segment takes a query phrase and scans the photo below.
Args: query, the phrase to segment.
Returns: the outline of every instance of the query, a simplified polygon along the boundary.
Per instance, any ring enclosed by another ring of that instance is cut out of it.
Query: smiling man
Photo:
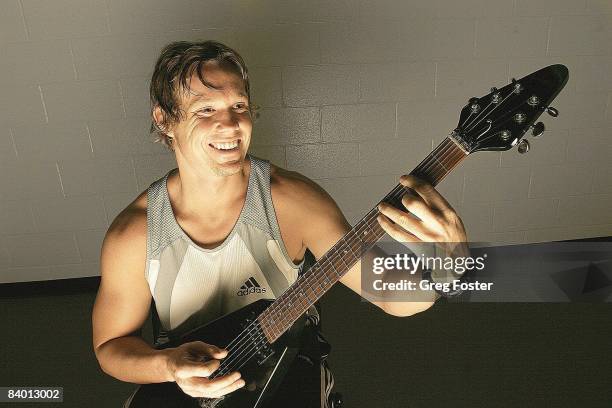
[[[247,154],[252,135],[253,106],[251,102],[248,72],[242,58],[233,50],[217,42],[173,42],[163,50],[156,64],[151,83],[151,93],[153,126],[159,137],[175,154],[178,167],[156,181],[117,216],[106,234],[101,255],[101,283],[93,313],[93,337],[95,353],[103,370],[114,378],[138,384],[174,382],[188,395],[195,397],[220,397],[245,385],[237,371],[214,379],[206,378],[215,370],[227,352],[215,346],[197,341],[162,350],[153,349],[137,333],[147,318],[153,300],[153,315],[157,321],[156,344],[179,338],[186,332],[260,299],[273,299],[300,274],[307,249],[318,259],[349,230],[350,226],[331,197],[317,185],[302,175],[282,169]],[[402,183],[419,193],[402,200],[407,209],[419,215],[419,219],[409,216],[407,212],[388,206],[380,207],[379,223],[394,238],[405,242],[422,240],[456,242],[466,240],[462,222],[435,189],[412,177],[404,177]],[[386,312],[398,316],[407,316],[428,309],[437,298],[432,293],[429,302],[372,302]],[[359,262],[340,281],[361,295]],[[327,405],[327,385],[323,380],[321,406]],[[327,370],[322,367],[323,377],[329,380]]]

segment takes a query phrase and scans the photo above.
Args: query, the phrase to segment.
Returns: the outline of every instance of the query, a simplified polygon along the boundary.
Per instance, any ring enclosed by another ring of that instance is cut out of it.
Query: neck
[[[177,154],[178,172],[174,187],[174,195],[177,206],[184,217],[195,215],[200,217],[204,214],[215,214],[228,208],[235,202],[244,198],[247,190],[250,168],[250,161],[246,159],[240,171],[231,175],[217,175],[210,168],[197,169],[180,159]]]

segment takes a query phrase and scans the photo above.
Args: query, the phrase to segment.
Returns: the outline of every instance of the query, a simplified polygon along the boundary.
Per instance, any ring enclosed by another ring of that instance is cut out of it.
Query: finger
[[[401,201],[403,206],[411,213],[418,217],[425,224],[432,223],[441,224],[437,216],[437,212],[427,205],[423,199],[419,196],[412,194],[403,194]]]
[[[222,359],[226,357],[229,351],[220,349],[217,351],[211,351],[209,355],[214,358],[217,359]]]
[[[410,214],[400,210],[386,203],[381,203],[378,208],[381,213],[389,219],[410,233],[421,239],[426,235],[425,228],[422,221],[416,218]]]
[[[197,377],[208,377],[218,369],[220,365],[220,361],[215,359],[204,362],[195,362],[186,360],[180,365],[176,371],[177,376],[182,378]]]
[[[213,396],[221,390],[231,386],[237,382],[243,381],[239,372],[233,372],[231,373],[211,380],[207,379],[194,379],[194,384],[199,388],[201,392],[205,393],[209,396]]]
[[[214,392],[210,395],[214,398],[218,398],[225,395],[235,391],[240,388],[244,387],[246,383],[244,379],[238,379],[238,380],[225,387],[222,388]]]
[[[400,178],[400,184],[415,191],[429,206],[444,212],[452,209],[450,205],[432,185],[412,175],[405,175]]]
[[[223,358],[227,354],[227,350],[222,349],[214,345],[209,344],[199,341],[188,343],[189,349],[197,351],[200,353],[211,356],[215,358]]]
[[[377,220],[385,232],[394,239],[399,242],[420,242],[419,238],[413,234],[403,229],[396,224],[393,223],[385,216],[381,214],[377,217]]]

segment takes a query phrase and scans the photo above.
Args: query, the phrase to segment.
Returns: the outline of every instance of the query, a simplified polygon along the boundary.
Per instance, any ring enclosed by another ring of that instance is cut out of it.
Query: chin
[[[231,163],[215,163],[211,166],[212,170],[216,175],[221,176],[230,176],[239,173],[244,167],[244,163],[245,161],[243,157],[240,161]]]

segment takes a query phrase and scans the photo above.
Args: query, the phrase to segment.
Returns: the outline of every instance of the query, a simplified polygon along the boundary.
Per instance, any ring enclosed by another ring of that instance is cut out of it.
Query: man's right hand
[[[234,372],[212,379],[207,379],[220,365],[220,359],[226,357],[228,351],[199,341],[182,344],[175,348],[167,349],[167,367],[169,375],[169,381],[173,381],[189,396],[196,397],[217,398],[243,387],[245,383],[239,372]]]

